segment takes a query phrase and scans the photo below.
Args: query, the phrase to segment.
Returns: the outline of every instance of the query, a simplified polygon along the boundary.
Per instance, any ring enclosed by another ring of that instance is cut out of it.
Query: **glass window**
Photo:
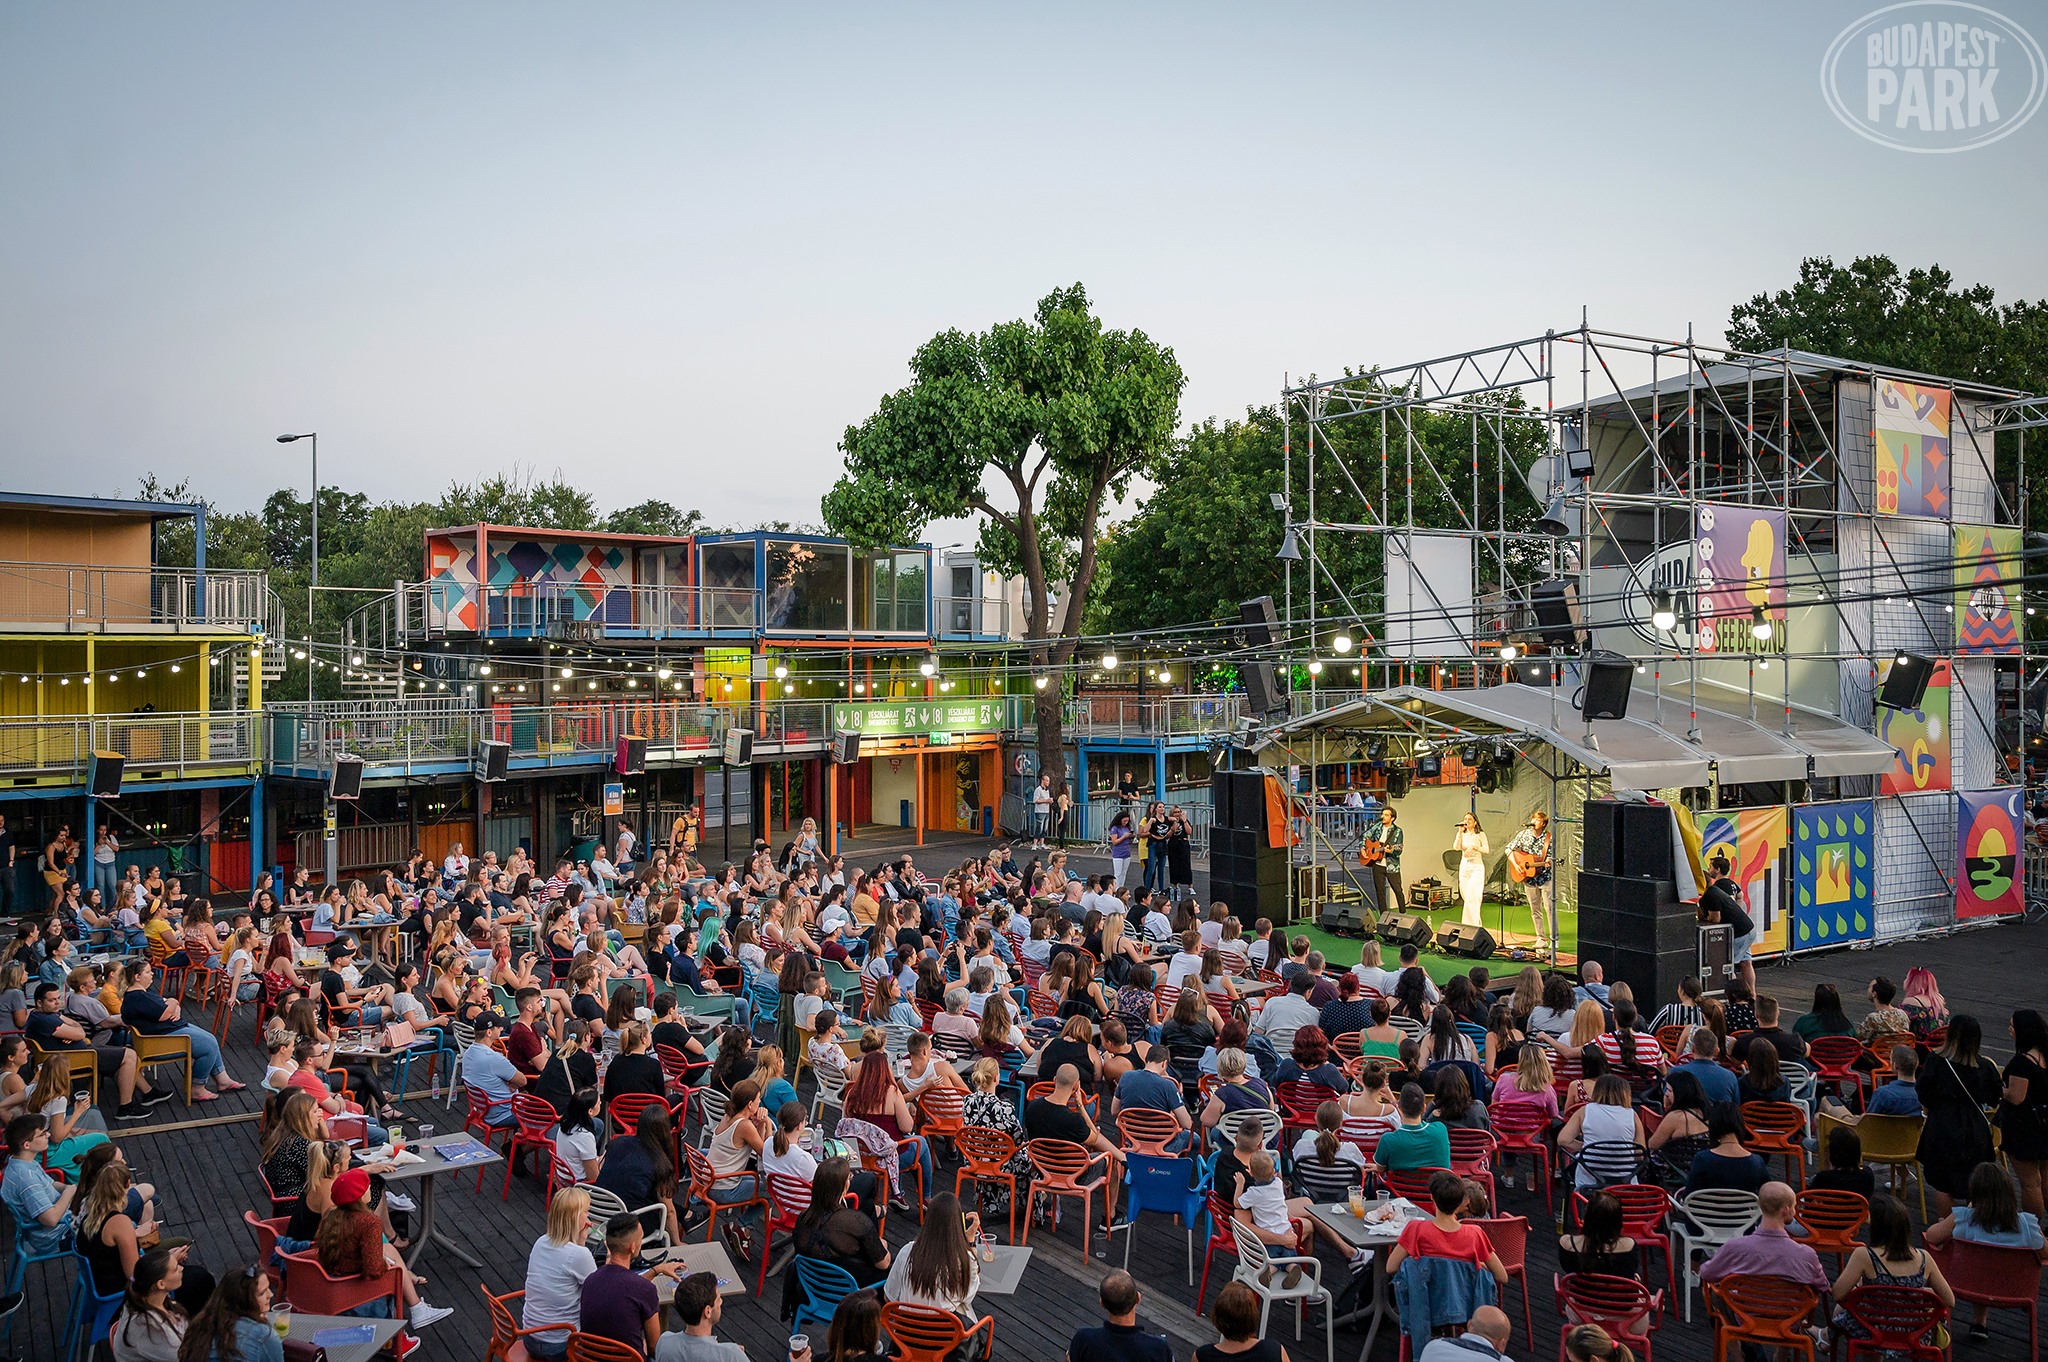
[[[848,630],[847,550],[843,545],[790,541],[769,541],[767,548],[768,577],[764,602],[767,628],[839,633]]]
[[[701,550],[702,584],[706,589],[711,626],[719,628],[750,628],[754,626],[755,548],[751,540],[704,545]]]
[[[885,632],[895,629],[894,584],[894,557],[886,552],[860,552],[854,556],[855,596],[853,604],[853,629],[863,632]]]
[[[894,555],[895,591],[896,608],[893,628],[899,632],[921,633],[926,631],[927,559],[923,552],[900,552]]]

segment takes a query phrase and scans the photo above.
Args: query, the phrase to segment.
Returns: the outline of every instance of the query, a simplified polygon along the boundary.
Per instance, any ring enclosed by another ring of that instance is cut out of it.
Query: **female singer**
[[[1463,900],[1463,923],[1473,926],[1481,926],[1483,895],[1487,873],[1487,858],[1491,847],[1475,813],[1468,813],[1460,823],[1454,838],[1454,847],[1461,855],[1458,877]]]

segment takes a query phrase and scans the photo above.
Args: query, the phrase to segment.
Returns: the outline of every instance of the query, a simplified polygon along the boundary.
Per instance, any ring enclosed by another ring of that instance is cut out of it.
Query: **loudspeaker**
[[[359,757],[336,754],[330,780],[328,799],[335,801],[353,801],[359,798],[362,785],[363,762]]]
[[[1631,878],[1647,877],[1659,881],[1675,881],[1675,865],[1672,841],[1672,815],[1665,806],[1629,803],[1620,804],[1621,815],[1618,831],[1619,863],[1616,869],[1618,874]]]
[[[1246,876],[1225,873],[1219,867],[1219,862],[1230,864],[1248,863],[1254,859],[1264,838],[1261,834],[1218,822],[1211,827],[1209,837],[1209,849],[1212,878],[1241,879]]]
[[[846,765],[856,763],[859,758],[861,735],[858,731],[836,733],[834,740],[834,760],[839,764]]]
[[[1537,583],[1530,591],[1530,599],[1541,637],[1550,648],[1577,652],[1585,637],[1580,623],[1575,582],[1568,579],[1556,578]]]
[[[1212,776],[1212,824],[1255,833],[1263,840],[1268,830],[1264,772],[1234,770],[1218,772]]]
[[[1447,954],[1482,960],[1489,958],[1496,952],[1497,944],[1485,927],[1460,923],[1449,924],[1437,932],[1435,937],[1437,948]]]
[[[1619,851],[1621,843],[1620,802],[1612,800],[1598,800],[1584,802],[1582,814],[1583,824],[1582,870],[1611,875],[1619,871]]]
[[[1268,594],[1240,603],[1240,617],[1246,644],[1253,647],[1271,646],[1277,639],[1277,613],[1273,599]]]
[[[1287,899],[1284,881],[1276,887],[1269,889],[1254,885],[1232,882],[1219,883],[1212,879],[1209,888],[1212,901],[1222,902],[1244,927],[1250,928],[1262,915],[1277,922],[1285,920]]]
[[[1662,999],[1674,996],[1680,981],[1694,976],[1698,961],[1696,945],[1685,949],[1660,952],[1617,949],[1602,960],[1608,985],[1627,982],[1637,999]],[[1579,952],[1581,959],[1593,958],[1582,943]]]
[[[1405,766],[1393,766],[1388,768],[1387,779],[1387,798],[1393,800],[1405,798],[1409,791],[1411,780],[1411,770]]]
[[[1594,654],[1586,666],[1581,708],[1585,719],[1621,719],[1626,718],[1634,669],[1633,662],[1619,654],[1603,652]]]
[[[119,752],[93,751],[90,762],[88,793],[90,797],[107,799],[118,798],[120,791],[125,763],[125,756]]]
[[[1285,701],[1274,667],[1263,663],[1254,663],[1241,669],[1240,675],[1245,689],[1247,708],[1253,715],[1270,715],[1284,707]]]
[[[1889,708],[1909,710],[1916,709],[1921,705],[1932,674],[1934,659],[1925,656],[1901,653],[1894,657],[1875,703]]]
[[[1427,947],[1433,939],[1433,932],[1426,918],[1406,913],[1391,913],[1382,917],[1379,924],[1378,934],[1382,942],[1396,946],[1413,944],[1420,948]]]
[[[498,782],[507,779],[510,743],[486,740],[480,744],[477,778],[484,782]]]
[[[1697,918],[1692,909],[1676,898],[1675,887],[1670,881],[1620,876],[1613,881],[1613,922],[1610,939],[1615,948],[1657,953],[1685,950],[1697,943]]]
[[[617,741],[615,756],[615,772],[621,775],[636,775],[644,772],[647,738],[631,735],[621,735]]]
[[[726,766],[751,766],[754,736],[753,731],[741,728],[732,728],[727,730],[724,737],[723,762]]]
[[[1324,903],[1318,919],[1319,930],[1336,933],[1352,932],[1362,936],[1372,934],[1375,928],[1374,915],[1360,903],[1331,901]]]

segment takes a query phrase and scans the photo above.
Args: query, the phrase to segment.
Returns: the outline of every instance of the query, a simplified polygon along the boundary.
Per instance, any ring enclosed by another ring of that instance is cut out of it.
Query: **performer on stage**
[[[1552,867],[1552,841],[1546,812],[1538,811],[1533,814],[1525,827],[1508,845],[1512,877],[1522,882],[1532,916],[1533,929],[1547,948],[1557,939]]]
[[[1397,812],[1390,803],[1381,806],[1379,826],[1368,830],[1359,858],[1372,869],[1381,914],[1399,912],[1404,907],[1400,862],[1405,832],[1397,824]]]
[[[1463,900],[1463,923],[1473,926],[1482,926],[1482,903],[1487,874],[1486,858],[1490,852],[1490,845],[1476,815],[1468,812],[1454,837],[1454,847],[1461,855],[1458,877]]]

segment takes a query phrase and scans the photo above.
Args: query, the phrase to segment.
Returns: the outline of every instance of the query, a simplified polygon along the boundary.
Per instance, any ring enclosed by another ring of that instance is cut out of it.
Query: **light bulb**
[[[492,673],[492,667],[488,664],[482,664],[478,670],[480,675],[489,677]]]
[[[551,683],[551,691],[555,693],[559,693],[561,689],[561,685],[559,682]]]
[[[564,679],[569,679],[573,677],[574,672],[572,667],[566,665],[560,668],[559,675]]]
[[[935,675],[937,669],[934,663],[927,659],[926,661],[920,664],[920,672],[922,676],[929,678]]]
[[[1105,671],[1112,671],[1118,666],[1118,657],[1112,652],[1106,652],[1101,659],[1101,668]]]
[[[1332,640],[1333,649],[1339,654],[1348,653],[1352,647],[1353,641],[1347,633],[1339,632]]]
[[[1654,628],[1663,631],[1673,630],[1677,623],[1677,614],[1671,593],[1667,591],[1660,591],[1655,594],[1651,619]]]
[[[777,680],[783,680],[789,675],[787,665],[778,664],[774,669],[774,675]]]
[[[1503,662],[1512,662],[1518,655],[1518,648],[1513,643],[1503,643],[1499,650],[1499,656]]]
[[[793,684],[785,683],[783,687],[785,694],[793,694],[795,688]]]
[[[181,672],[181,665],[175,663],[170,665],[170,671],[174,674]]]
[[[1310,675],[1315,676],[1319,676],[1323,670],[1322,663],[1318,660],[1313,660],[1307,664],[1307,670]]]
[[[362,654],[358,653],[351,656],[351,665],[360,666],[365,662]]]
[[[865,684],[862,682],[854,682],[853,687],[854,693],[859,694],[865,693]]]
[[[1042,690],[1046,688],[1048,684],[1048,678],[1044,676],[1039,676],[1034,679],[1034,685],[1035,689]]]
[[[1772,636],[1773,624],[1761,606],[1753,607],[1752,622],[1752,637],[1758,641],[1766,641]]]
[[[657,678],[661,680],[667,680],[671,678],[672,674],[672,669],[665,666],[657,670]]]
[[[1170,683],[1172,680],[1172,675],[1169,669],[1162,668],[1158,674],[1158,679],[1163,683]]]

